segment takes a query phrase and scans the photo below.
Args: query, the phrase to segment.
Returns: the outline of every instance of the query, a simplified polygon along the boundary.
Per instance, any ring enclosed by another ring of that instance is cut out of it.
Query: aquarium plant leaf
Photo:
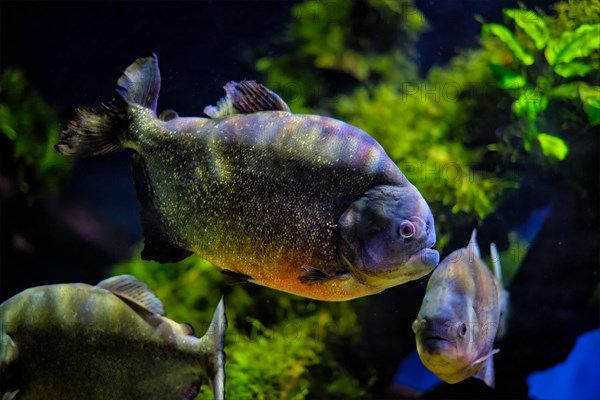
[[[550,37],[550,32],[545,22],[542,17],[532,10],[520,9],[504,9],[504,15],[514,20],[515,24],[521,28],[534,42],[537,49],[541,50],[545,47]]]
[[[583,77],[593,70],[592,66],[588,64],[583,62],[574,61],[569,63],[562,63],[554,66],[554,71],[559,75],[563,77],[568,78],[575,76],[579,76]]]
[[[513,112],[518,116],[526,116],[529,121],[534,121],[538,114],[544,111],[548,105],[548,98],[541,94],[539,91],[531,89],[532,90],[527,90],[522,93],[513,104]]]
[[[567,155],[569,150],[568,146],[564,140],[558,137],[545,133],[538,133],[537,138],[540,144],[542,152],[546,156],[555,158],[559,160],[563,160]]]
[[[520,74],[510,69],[498,64],[491,64],[492,72],[494,76],[498,81],[500,87],[507,90],[514,89],[519,89],[525,86],[527,82],[525,78]]]
[[[553,87],[547,91],[547,96],[552,99],[575,99],[579,97],[579,86],[581,82],[571,82],[563,84]]]
[[[585,83],[581,82],[579,86],[579,95],[584,107],[584,110],[588,116],[589,121],[592,126],[600,125],[600,87],[596,86],[589,86]]]
[[[489,23],[485,25],[484,23],[482,32],[484,35],[491,34],[497,37],[508,46],[516,58],[517,58],[526,66],[532,65],[535,61],[533,56],[523,49],[522,45],[517,40],[512,32],[506,26],[499,24]]]
[[[566,31],[556,38],[550,40],[545,50],[545,55],[549,64],[553,66],[563,63],[567,63],[576,58],[589,56],[593,51],[600,49],[600,24],[591,25],[585,24],[573,31]]]

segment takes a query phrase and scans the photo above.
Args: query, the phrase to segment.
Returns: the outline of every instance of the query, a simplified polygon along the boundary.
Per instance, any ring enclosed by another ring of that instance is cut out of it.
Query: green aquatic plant
[[[335,342],[354,343],[359,335],[358,314],[364,302],[324,303],[248,284],[234,284],[214,266],[196,256],[168,265],[140,260],[138,251],[133,259],[114,267],[112,274],[132,274],[149,285],[163,302],[169,318],[191,324],[199,334],[208,328],[214,309],[220,297],[224,295],[229,326],[226,336],[227,370],[226,388],[228,397],[238,399],[305,399],[310,394],[321,393],[329,398],[359,399],[363,397],[366,389],[338,362],[332,349],[336,349]],[[330,368],[335,372],[330,380],[322,380],[317,374],[320,368]],[[204,387],[199,399],[211,399],[213,393]]]
[[[414,44],[426,26],[426,19],[411,1],[399,2],[392,0],[360,0],[356,1],[336,0],[319,1],[309,0],[295,5],[292,10],[293,19],[282,41],[286,44],[292,43],[297,50],[292,53],[286,53],[273,57],[260,57],[256,63],[256,68],[265,74],[265,83],[287,100],[294,112],[300,113],[313,111],[317,108],[325,111],[331,106],[333,98],[338,95],[336,84],[345,87],[377,81],[404,80],[418,75],[416,65],[410,59],[414,52]]]
[[[581,2],[571,1],[555,5],[556,16],[545,16],[528,9],[504,9],[507,24],[483,24],[484,41],[505,46],[498,58],[491,61],[490,66],[494,72],[499,86],[514,98],[512,112],[517,117],[515,129],[506,131],[521,139],[525,150],[529,152],[540,151],[549,161],[565,159],[569,151],[568,139],[588,130],[586,126],[600,125],[600,90],[597,73],[600,67],[600,14],[596,11],[600,10],[600,2],[593,0]]]
[[[56,192],[59,186],[70,167],[70,163],[53,149],[60,129],[60,125],[57,115],[29,85],[23,73],[17,69],[5,69],[0,75],[0,131],[3,136],[2,141],[12,149],[12,163],[15,167],[14,178],[18,190],[32,201]]]

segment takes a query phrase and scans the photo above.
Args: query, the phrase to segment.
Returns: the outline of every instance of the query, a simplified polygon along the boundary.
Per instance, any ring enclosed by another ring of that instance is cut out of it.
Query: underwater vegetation
[[[523,397],[527,395],[526,375],[563,361],[579,333],[598,327],[597,301],[590,300],[598,285],[598,131],[600,103],[599,1],[564,1],[551,7],[506,9],[503,22],[481,21],[481,34],[475,47],[460,50],[449,62],[420,72],[417,45],[420,35],[427,31],[429,23],[412,1],[374,0],[303,1],[293,6],[290,25],[283,35],[269,43],[272,53],[253,53],[257,70],[265,74],[262,82],[287,100],[292,112],[329,115],[346,121],[372,134],[428,202],[435,217],[440,255],[463,247],[473,227],[478,225],[482,253],[495,241],[501,253],[504,280],[511,293],[513,309],[496,359],[496,393],[472,379],[453,385],[444,385],[425,395],[430,398],[477,396]],[[226,337],[228,399],[356,399],[390,397],[388,387],[398,362],[415,346],[410,327],[424,294],[425,280],[375,296],[339,303],[324,303],[248,284],[234,284],[215,267],[195,256],[167,265],[141,260],[141,247],[127,260],[106,271],[106,276],[130,273],[146,283],[163,301],[171,319],[192,324],[201,334],[208,327],[214,305],[223,294],[230,324]],[[26,100],[19,87],[25,87],[20,74],[6,70],[2,76],[1,92],[2,163],[21,165],[23,182],[39,182],[41,194],[57,190],[70,166],[53,148],[59,133],[58,119],[39,100]],[[540,221],[534,233],[524,234],[536,212]],[[204,385],[198,399],[211,399],[211,391]],[[27,126],[36,120],[46,128],[31,130]]]
[[[61,127],[58,116],[28,84],[23,73],[17,69],[6,69],[0,73],[0,126],[2,149],[3,171],[7,171],[9,162],[15,166],[11,176],[4,176],[1,192],[3,197],[10,196],[13,191],[25,200],[28,205],[32,205],[35,201],[56,193],[70,168],[70,162],[53,151],[53,146]]]

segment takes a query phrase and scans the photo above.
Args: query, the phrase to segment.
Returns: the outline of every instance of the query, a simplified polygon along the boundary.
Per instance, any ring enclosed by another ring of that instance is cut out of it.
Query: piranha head
[[[497,324],[490,318],[491,310],[477,298],[477,282],[472,278],[473,268],[468,264],[481,262],[478,253],[473,254],[466,247],[452,253],[442,261],[430,278],[425,296],[417,318],[412,324],[412,328],[415,333],[418,353],[424,365],[446,383],[456,383],[473,376],[483,379],[489,386],[493,387],[493,368],[491,356],[499,351],[493,349],[493,342],[496,335]]]
[[[367,285],[383,289],[417,279],[429,273],[439,263],[439,253],[432,248],[436,241],[434,221],[429,206],[415,187],[410,184],[406,186],[391,186],[383,185],[372,188],[350,206],[338,221],[340,254],[346,265],[357,279]]]

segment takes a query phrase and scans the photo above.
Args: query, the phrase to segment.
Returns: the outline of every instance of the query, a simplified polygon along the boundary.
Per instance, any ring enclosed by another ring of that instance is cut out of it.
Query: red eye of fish
[[[414,225],[410,222],[406,221],[401,224],[400,229],[400,234],[403,238],[407,239],[412,237],[415,233],[415,229]]]
[[[465,336],[467,332],[467,325],[464,323],[463,322],[460,326],[459,334],[462,336]]]

